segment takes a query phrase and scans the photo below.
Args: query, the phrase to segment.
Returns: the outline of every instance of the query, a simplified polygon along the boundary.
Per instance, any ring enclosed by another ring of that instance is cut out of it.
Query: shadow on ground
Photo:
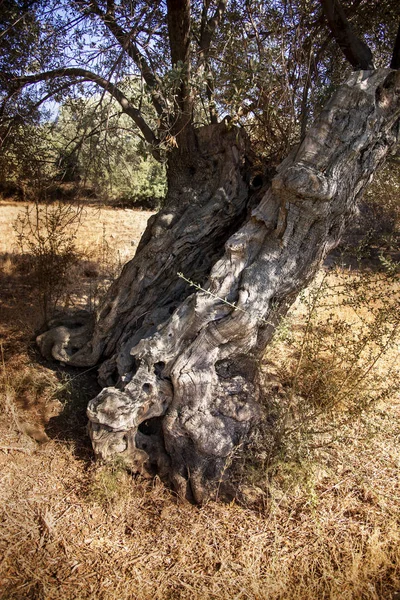
[[[87,424],[86,411],[87,404],[100,390],[97,380],[97,367],[85,370],[63,366],[46,360],[40,355],[35,342],[36,335],[43,327],[43,318],[38,300],[37,290],[32,287],[25,263],[20,256],[4,252],[0,257],[0,340],[2,376],[2,385],[16,407],[18,414],[17,424],[19,431],[28,435],[40,444],[53,440],[66,442],[70,442],[75,456],[90,462],[93,457],[90,441],[86,429]]]

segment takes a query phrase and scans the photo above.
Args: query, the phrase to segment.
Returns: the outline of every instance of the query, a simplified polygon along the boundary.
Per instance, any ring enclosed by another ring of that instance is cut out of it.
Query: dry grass
[[[147,220],[153,213],[146,211],[135,211],[128,209],[115,209],[104,207],[84,206],[82,220],[77,241],[77,248],[86,255],[98,250],[101,255],[104,244],[108,244],[112,252],[119,251],[121,259],[124,262],[133,255]],[[0,230],[2,234],[0,238],[0,253],[17,251],[17,235],[13,227],[18,216],[27,204],[23,202],[0,201]],[[80,210],[77,205],[76,211]]]
[[[35,308],[28,305],[21,279],[15,278],[15,260],[7,254],[2,261],[2,277],[6,284],[0,322],[2,340],[0,446],[0,596],[3,600],[22,599],[165,600],[169,599],[312,600],[330,599],[353,600],[399,599],[400,595],[400,400],[397,392],[378,400],[374,408],[354,418],[341,419],[340,437],[317,445],[315,435],[304,438],[300,448],[294,435],[275,448],[274,460],[265,438],[253,439],[253,461],[243,458],[240,489],[237,500],[228,505],[216,500],[201,508],[180,504],[160,482],[132,478],[116,465],[105,468],[93,464],[85,431],[84,408],[93,384],[86,376],[40,366],[30,341]],[[111,243],[115,231],[131,229],[124,240],[114,239],[121,253],[129,251],[131,239],[137,240],[147,214],[124,211],[107,211],[106,240]],[[274,350],[289,361],[296,358],[307,311],[303,303],[293,315],[295,336],[289,339],[284,335]],[[78,244],[102,247],[103,225],[97,213],[89,211]],[[287,379],[275,368],[274,408],[292,398]],[[340,319],[354,319],[354,309],[338,305]],[[7,206],[0,209],[0,226],[11,221]],[[1,235],[3,253],[13,251]],[[318,315],[315,332],[329,313]],[[378,373],[383,376],[389,360],[384,360]],[[314,430],[326,413],[313,420]],[[271,370],[272,356],[265,368]]]
[[[332,449],[329,463],[311,488],[289,487],[279,500],[270,500],[257,509],[212,502],[201,509],[177,504],[161,484],[133,480],[123,472],[96,469],[76,457],[73,446],[53,441],[41,448],[33,448],[31,440],[15,439],[15,449],[1,452],[2,494],[2,574],[3,598],[100,598],[104,599],[231,598],[269,599],[274,598],[338,598],[342,599],[389,598],[400,585],[399,484],[398,480],[399,452],[393,447],[399,410],[399,405],[391,413],[375,416],[375,425],[384,428],[377,438],[368,441],[362,428],[353,433],[345,447]]]

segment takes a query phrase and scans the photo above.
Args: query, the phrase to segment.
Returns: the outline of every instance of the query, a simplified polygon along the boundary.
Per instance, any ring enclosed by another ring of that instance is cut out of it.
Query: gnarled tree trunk
[[[130,377],[134,363],[129,351],[138,341],[154,333],[161,324],[170,317],[176,307],[191,293],[190,284],[177,276],[178,271],[202,284],[206,281],[212,265],[223,255],[225,241],[243,223],[249,209],[262,195],[261,188],[269,187],[268,177],[254,176],[249,141],[244,131],[225,122],[204,127],[194,132],[193,147],[183,153],[175,149],[169,157],[168,172],[168,192],[163,209],[150,219],[134,258],[126,264],[119,279],[111,286],[96,315],[95,320],[88,323],[78,315],[71,324],[65,323],[51,330],[37,339],[42,353],[48,357],[76,366],[91,366],[101,362],[100,377],[104,385],[123,383]]]
[[[400,109],[400,72],[383,70],[357,72],[338,90],[301,143],[280,166],[272,184],[245,220],[249,191],[242,171],[246,150],[237,137],[224,145],[215,165],[204,131],[206,154],[183,179],[178,171],[169,178],[178,182],[169,206],[154,219],[134,261],[126,267],[98,315],[92,341],[74,354],[69,341],[58,347],[73,364],[87,364],[108,356],[104,377],[118,367],[118,384],[106,388],[89,403],[88,412],[92,442],[96,454],[106,459],[120,454],[132,469],[158,472],[168,477],[180,495],[203,503],[218,482],[228,456],[259,416],[257,365],[279,319],[303,287],[311,280],[328,251],[337,245],[349,219],[355,214],[357,200],[387,153],[398,140]],[[203,289],[189,295],[186,283],[175,275],[177,271],[202,284]],[[38,341],[48,351],[57,335],[52,331]],[[183,203],[174,200],[180,189],[185,198]],[[191,194],[195,202],[193,211],[190,202]]]

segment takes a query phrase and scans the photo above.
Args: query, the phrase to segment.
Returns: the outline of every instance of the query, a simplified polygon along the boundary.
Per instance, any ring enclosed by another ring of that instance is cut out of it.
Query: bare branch
[[[200,66],[207,70],[206,85],[206,93],[209,104],[209,110],[211,123],[217,123],[218,117],[214,102],[213,103],[214,89],[214,83],[209,63],[209,53],[212,39],[223,17],[227,4],[227,0],[220,0],[216,9],[212,17],[208,19],[209,0],[204,1],[201,23],[201,27],[199,44],[200,48]]]
[[[207,20],[207,5],[205,4],[203,12],[201,31],[200,40],[200,48],[202,52],[208,53],[211,45],[212,39],[223,17],[227,4],[227,0],[220,0],[216,9],[212,17]]]
[[[133,37],[134,31],[128,33],[123,30],[117,22],[115,18],[115,9],[113,1],[107,1],[107,13],[103,12],[95,1],[91,0],[88,6],[86,2],[80,3],[83,9],[88,9],[99,17],[121,46],[131,59],[135,62],[151,92],[152,101],[159,117],[165,112],[166,104],[161,94],[160,83],[157,77],[135,43]]]

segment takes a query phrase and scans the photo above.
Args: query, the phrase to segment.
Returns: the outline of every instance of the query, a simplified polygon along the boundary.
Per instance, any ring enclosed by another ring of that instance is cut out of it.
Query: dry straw
[[[28,342],[31,334],[17,295],[8,297],[0,322],[4,343],[1,368],[0,469],[0,599],[5,600],[35,599],[40,600],[233,600],[361,600],[394,599],[400,590],[400,482],[400,398],[392,385],[398,340],[388,326],[395,327],[395,313],[384,299],[399,293],[398,281],[374,277],[362,288],[351,274],[339,271],[321,279],[285,321],[263,366],[266,382],[265,421],[251,441],[251,454],[243,447],[233,457],[232,477],[237,477],[238,497],[228,504],[216,499],[201,508],[182,504],[157,479],[150,481],[131,477],[117,464],[101,468],[93,463],[85,431],[84,406],[92,391],[88,374],[60,382],[58,373],[37,365]],[[37,441],[23,424],[29,424],[49,437]],[[13,264],[0,274],[5,283],[13,276]],[[368,303],[363,307],[348,298],[362,298],[361,289]],[[383,394],[378,379],[387,385]],[[93,229],[99,219],[93,216]]]

